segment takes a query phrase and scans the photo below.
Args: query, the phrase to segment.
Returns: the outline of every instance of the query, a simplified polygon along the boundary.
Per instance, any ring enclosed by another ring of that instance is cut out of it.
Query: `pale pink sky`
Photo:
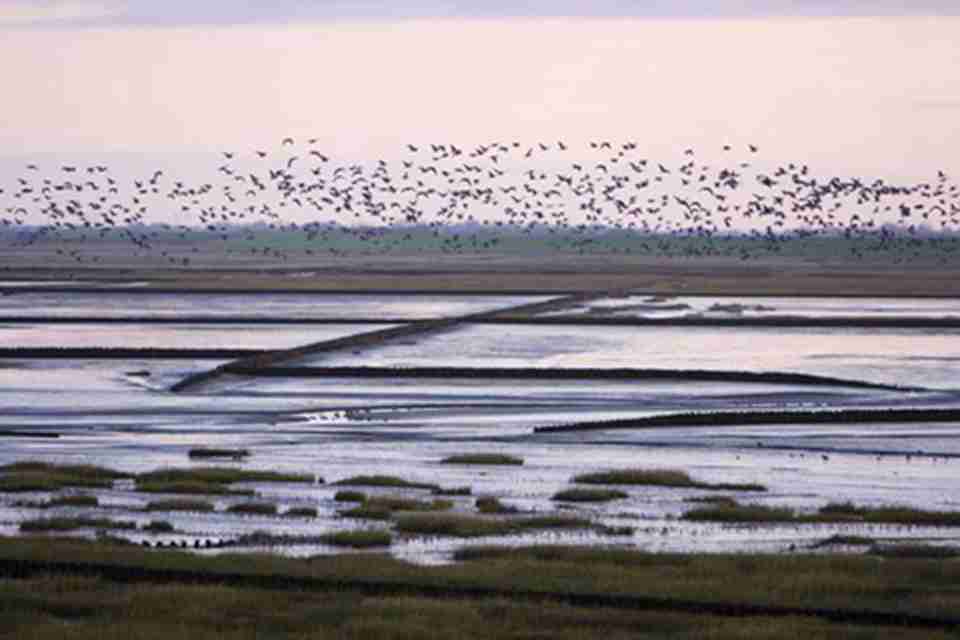
[[[361,157],[389,156],[408,141],[471,144],[503,139],[584,141],[595,138],[639,141],[653,156],[692,146],[702,150],[755,141],[779,160],[794,158],[843,171],[906,178],[927,177],[938,168],[960,169],[960,17],[685,19],[593,18],[413,19],[396,22],[345,21],[300,25],[157,27],[17,27],[14,12],[0,13],[0,75],[4,83],[0,146],[7,157],[53,152],[244,150],[277,143],[283,136],[318,137],[332,153]],[[71,4],[80,13],[110,6],[109,1]]]

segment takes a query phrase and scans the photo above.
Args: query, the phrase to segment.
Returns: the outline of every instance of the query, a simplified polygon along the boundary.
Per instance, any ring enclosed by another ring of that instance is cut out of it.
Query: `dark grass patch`
[[[518,508],[503,503],[499,498],[491,496],[484,496],[476,498],[475,505],[479,512],[485,514],[513,514],[518,512]]]
[[[99,501],[96,496],[80,494],[73,494],[54,497],[46,504],[51,507],[66,506],[73,507],[95,507],[99,506]]]
[[[510,455],[495,453],[475,453],[473,454],[462,454],[447,457],[440,461],[443,464],[476,465],[505,465],[518,466],[524,464],[524,459]]]
[[[460,514],[423,513],[425,514],[406,514],[398,517],[396,527],[398,531],[411,534],[451,536],[456,537],[473,537],[501,535],[533,530],[589,528],[593,525],[585,519],[561,516],[538,516],[509,519],[496,519]]]
[[[361,549],[381,547],[389,547],[392,543],[392,536],[388,531],[365,530],[358,530],[356,531],[346,531],[327,534],[321,537],[321,541],[329,545]]]
[[[655,554],[614,547],[587,547],[560,551],[553,547],[534,552],[527,548],[499,550],[507,555],[438,567],[415,566],[377,553],[317,556],[304,560],[263,553],[235,553],[207,557],[185,552],[109,546],[97,542],[28,536],[0,537],[0,561],[9,566],[37,569],[37,580],[47,580],[46,585],[6,581],[0,601],[0,625],[8,625],[19,612],[33,610],[30,598],[65,593],[66,581],[81,581],[76,590],[94,612],[117,611],[119,627],[111,637],[127,637],[137,626],[128,615],[149,615],[171,623],[156,637],[174,637],[185,632],[185,608],[190,607],[210,625],[209,630],[190,638],[248,637],[252,615],[259,633],[282,637],[291,635],[292,618],[278,607],[276,598],[292,597],[309,609],[302,636],[313,637],[319,633],[316,608],[346,595],[338,621],[366,618],[376,596],[344,594],[339,585],[380,583],[408,588],[456,589],[493,588],[504,594],[503,598],[452,602],[451,634],[464,638],[460,617],[466,613],[481,620],[470,637],[627,637],[635,637],[639,629],[654,637],[741,639],[750,637],[791,640],[839,637],[945,639],[952,635],[927,628],[911,629],[904,616],[915,615],[955,619],[960,562],[911,558],[905,559],[843,554]],[[871,626],[874,622],[829,622],[812,634],[801,614],[783,618],[779,627],[769,616],[711,616],[700,610],[671,614],[690,618],[700,625],[687,636],[671,625],[651,627],[631,618],[637,611],[562,605],[556,627],[545,627],[546,600],[534,602],[522,616],[532,627],[492,634],[490,626],[519,600],[510,596],[515,591],[563,594],[603,594],[670,601],[819,609],[886,616],[888,627]],[[151,570],[165,577],[182,571],[185,581],[156,587],[146,582],[119,588],[109,580],[54,573],[53,562],[72,572],[81,566],[99,565],[126,577],[149,580]],[[401,601],[411,602],[410,616],[422,621],[426,601],[443,607],[448,600],[425,600],[410,595],[385,601],[393,608]],[[313,593],[311,589],[287,591],[290,579],[318,580],[330,591]],[[73,625],[68,631],[79,640],[104,637],[104,628]],[[358,637],[397,637],[396,627],[388,626]],[[49,638],[63,638],[63,619],[53,621]],[[432,637],[430,629],[423,626],[405,637]],[[190,575],[217,586],[192,587]],[[344,637],[344,628],[333,626],[329,637]],[[745,627],[758,619],[755,637]],[[0,635],[21,636],[4,626]],[[584,618],[593,611],[599,616],[594,623]],[[221,601],[209,589],[223,589]],[[611,624],[619,625],[613,635],[607,633]],[[726,619],[727,632],[716,632]],[[271,580],[283,589],[271,590]]]
[[[32,472],[63,476],[74,478],[80,478],[104,480],[113,480],[132,477],[132,474],[100,466],[76,464],[62,464],[39,461],[22,461],[0,466],[0,474]]]
[[[638,485],[730,491],[766,491],[766,487],[758,484],[747,483],[743,484],[727,483],[707,483],[694,480],[686,472],[674,470],[622,469],[582,474],[574,477],[573,482],[581,484]]]
[[[259,502],[249,502],[247,503],[240,503],[232,505],[227,508],[227,512],[236,514],[259,515],[275,515],[279,512],[276,504]]]
[[[820,509],[818,513],[821,519],[847,521],[887,524],[902,524],[936,526],[960,526],[960,512],[929,511],[903,506],[859,507],[849,502],[843,503],[831,503]]]
[[[338,502],[364,503],[367,499],[367,495],[363,492],[350,490],[339,490],[334,496],[334,500]]]
[[[383,521],[392,519],[393,513],[391,510],[381,507],[372,507],[362,504],[351,509],[338,512],[339,516],[351,518],[373,520],[379,520]]]
[[[873,545],[868,552],[872,555],[888,558],[913,559],[952,559],[960,557],[960,549],[950,547],[925,544],[905,544],[895,544]]]
[[[629,526],[614,526],[604,525],[595,525],[594,529],[600,534],[612,536],[633,536],[636,532],[636,528]]]
[[[70,476],[61,474],[38,471],[19,471],[8,473],[0,476],[0,492],[11,493],[38,492],[52,492],[67,488],[110,488],[114,482],[110,479],[90,477]]]
[[[641,567],[656,566],[668,567],[677,563],[677,557],[672,555],[648,553],[631,549],[561,545],[536,545],[520,547],[507,547],[496,545],[476,545],[463,547],[454,552],[453,559],[459,561],[510,559],[521,561],[529,560],[544,563],[559,563],[589,566]]]
[[[173,524],[167,521],[154,520],[143,526],[141,530],[152,533],[172,533],[176,530]]]
[[[168,499],[149,502],[146,507],[146,511],[174,511],[197,512],[210,512],[214,511],[214,505],[208,501],[189,499]]]
[[[614,500],[627,498],[628,494],[622,491],[612,489],[592,488],[578,488],[565,489],[552,495],[552,500],[556,501],[571,502],[605,502]]]
[[[432,490],[432,494],[440,496],[468,496],[472,495],[472,489],[468,485],[463,487],[448,487],[450,488],[438,487]]]
[[[432,512],[449,510],[453,505],[452,501],[440,499],[429,501],[418,500],[401,496],[372,496],[355,508],[347,511],[340,512],[341,516],[366,519],[385,520],[390,519],[395,512]]]
[[[185,480],[177,480],[173,481],[163,481],[137,482],[136,491],[147,493],[162,493],[196,495],[219,495],[252,496],[256,493],[251,489],[232,489],[223,484],[210,482]]]
[[[343,486],[361,486],[418,489],[436,490],[440,487],[434,484],[409,481],[395,476],[381,475],[358,475],[337,481],[333,484]]]
[[[196,468],[167,468],[141,474],[137,477],[138,484],[143,484],[170,482],[196,482],[214,484],[231,484],[239,482],[273,482],[314,483],[315,479],[313,475],[300,473],[284,473],[268,471],[259,471],[217,467],[200,467]],[[317,481],[323,482],[321,478]]]
[[[821,508],[816,514],[797,514],[792,509],[739,504],[734,502],[733,504],[722,504],[694,509],[684,514],[683,519],[694,521],[733,522],[771,522],[814,523],[849,523],[898,524],[932,526],[960,526],[960,512],[939,512],[918,510],[907,507],[859,507],[850,503],[833,503]]]
[[[309,518],[316,518],[318,515],[318,510],[313,507],[294,507],[286,510],[282,515],[286,517]]]
[[[43,532],[63,532],[81,529],[95,529],[128,530],[136,529],[136,523],[131,521],[118,521],[102,518],[77,517],[75,518],[48,518],[27,520],[20,523],[19,527],[21,531],[30,533]]]
[[[735,502],[733,505],[725,504],[696,508],[685,513],[682,518],[689,521],[699,521],[741,523],[769,523],[792,522],[797,521],[797,516],[791,509],[753,505],[742,505]]]
[[[250,450],[244,449],[210,448],[199,447],[190,449],[187,456],[192,459],[229,459],[238,460],[251,456]]]
[[[22,508],[41,509],[45,509],[57,507],[85,507],[87,508],[99,506],[99,499],[95,496],[80,494],[72,494],[68,495],[56,496],[47,501],[17,501],[13,503],[14,507]]]

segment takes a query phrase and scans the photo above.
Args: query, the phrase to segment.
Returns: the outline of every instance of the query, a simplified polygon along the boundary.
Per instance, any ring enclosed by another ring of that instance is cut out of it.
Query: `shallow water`
[[[0,297],[0,317],[44,316],[58,318],[81,317],[101,317],[118,318],[131,317],[174,318],[186,316],[223,317],[238,316],[267,319],[276,318],[379,319],[383,318],[416,319],[475,313],[549,299],[549,296],[405,295],[259,293],[254,295],[226,294],[130,294],[119,291],[93,293],[83,292],[62,293],[30,292]]]
[[[358,474],[390,474],[446,486],[471,486],[475,495],[493,495],[526,512],[578,512],[601,524],[636,527],[634,535],[613,537],[589,531],[533,533],[467,541],[500,544],[621,544],[654,551],[784,551],[839,533],[960,545],[960,529],[877,525],[722,525],[685,522],[678,518],[704,490],[633,487],[628,499],[597,506],[562,506],[550,499],[578,473],[620,467],[678,468],[709,482],[759,482],[770,491],[738,495],[740,501],[813,510],[831,501],[849,500],[866,505],[901,504],[930,509],[960,509],[960,426],[953,424],[817,425],[679,428],[534,434],[536,426],[684,411],[869,407],[960,407],[960,340],[950,331],[472,326],[395,345],[316,358],[316,364],[413,366],[626,367],[792,371],[897,384],[936,386],[936,390],[910,393],[826,386],[656,381],[461,379],[229,378],[202,393],[175,395],[165,390],[179,378],[221,364],[215,361],[0,360],[0,430],[58,432],[60,439],[0,438],[0,463],[29,459],[96,463],[133,471],[189,464],[188,449],[198,446],[249,448],[253,453],[245,468],[315,472],[330,482]],[[338,517],[333,485],[252,484],[262,497],[286,507],[310,505],[319,509],[317,520],[302,520],[226,514],[148,514],[130,511],[147,500],[122,484],[100,494],[106,516],[143,522],[162,516],[181,530],[175,535],[130,534],[136,541],[221,540],[264,529],[295,535],[314,535],[335,530],[386,526]],[[177,327],[147,325],[140,327],[81,327],[74,344],[105,346],[288,346],[372,327]],[[399,541],[391,549],[395,555],[420,562],[444,562],[465,541],[427,536]],[[8,346],[63,344],[74,327],[36,325],[0,330]],[[522,467],[470,467],[438,464],[443,457],[461,452],[502,452],[525,458]],[[24,518],[71,512],[69,508],[40,512],[13,506],[14,501],[44,496],[0,495],[0,533],[13,533]],[[313,543],[280,549],[297,556],[336,550]],[[473,498],[456,498],[457,510],[473,511]],[[190,297],[189,314],[203,307],[203,296]],[[217,498],[218,510],[238,500]],[[423,490],[398,492],[425,497]]]

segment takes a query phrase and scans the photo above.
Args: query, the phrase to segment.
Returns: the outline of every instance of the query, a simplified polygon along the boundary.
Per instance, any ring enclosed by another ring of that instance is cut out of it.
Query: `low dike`
[[[416,336],[420,337],[453,329],[465,324],[506,317],[526,316],[559,311],[571,306],[610,296],[623,295],[622,292],[603,291],[595,293],[568,295],[544,301],[519,305],[461,316],[427,320],[390,328],[361,333],[346,337],[312,343],[290,349],[273,351],[242,358],[229,362],[207,371],[188,376],[171,387],[170,391],[175,393],[195,391],[227,375],[237,372],[242,372],[247,375],[258,370],[281,366],[315,355],[351,349],[360,349],[378,346],[400,339]]]

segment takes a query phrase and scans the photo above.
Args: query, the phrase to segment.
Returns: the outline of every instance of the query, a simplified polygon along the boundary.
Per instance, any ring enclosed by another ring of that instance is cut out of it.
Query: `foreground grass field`
[[[741,639],[900,638],[958,638],[957,627],[945,620],[960,610],[960,562],[839,556],[728,556],[656,555],[624,550],[548,547],[514,549],[475,547],[458,553],[458,564],[442,567],[416,567],[382,555],[357,554],[299,560],[265,555],[200,556],[87,542],[0,537],[0,637],[31,638],[287,638],[564,638],[625,637]],[[902,627],[890,618],[880,624],[856,615],[836,622],[806,607],[926,616],[942,620],[926,627],[917,618]],[[709,603],[792,607],[783,611],[745,611],[716,615]],[[639,607],[605,606],[603,598],[622,596],[664,599]],[[75,569],[93,563],[128,571],[122,584],[113,575]],[[600,601],[578,605],[568,596],[599,593]],[[159,570],[188,572],[215,580],[187,580]],[[702,610],[684,610],[671,602],[704,602]],[[376,584],[404,586],[404,592],[377,591]],[[43,562],[74,563],[71,572]],[[276,580],[285,576],[302,580],[292,586]],[[468,592],[491,588],[492,593]]]

